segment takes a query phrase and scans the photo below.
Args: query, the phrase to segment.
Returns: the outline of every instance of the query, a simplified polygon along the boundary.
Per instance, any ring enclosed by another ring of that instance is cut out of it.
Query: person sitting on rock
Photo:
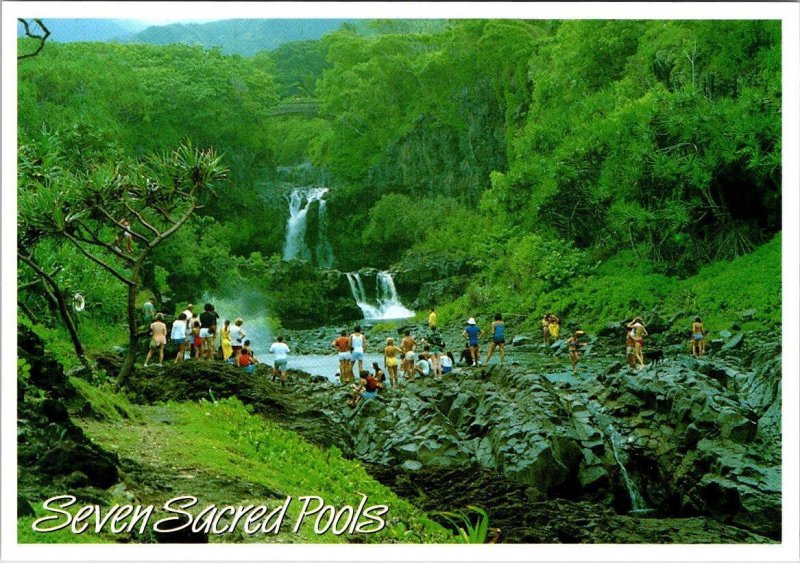
[[[244,371],[250,374],[254,373],[256,367],[255,364],[254,358],[250,355],[249,351],[243,348],[240,352],[238,359],[236,360],[239,367],[243,367]]]
[[[377,396],[378,389],[384,388],[384,385],[373,377],[368,371],[362,370],[360,373],[360,378],[359,383],[352,385],[353,390],[348,401],[348,405],[354,408],[361,399],[371,399]]]
[[[425,358],[421,357],[416,363],[414,367],[414,373],[419,374],[423,377],[427,377],[431,373],[431,369],[429,361]]]
[[[373,362],[372,367],[375,373],[374,376],[375,379],[382,384],[385,383],[385,376],[384,372],[380,369],[379,365],[377,362]]]
[[[705,341],[705,335],[706,333],[700,316],[696,316],[692,325],[692,354],[699,357],[704,355]]]
[[[442,374],[447,374],[452,372],[453,366],[455,362],[452,353],[446,350],[440,357],[441,370]]]
[[[472,365],[472,352],[470,347],[468,343],[464,347],[461,352],[458,361],[459,364],[468,366]]]

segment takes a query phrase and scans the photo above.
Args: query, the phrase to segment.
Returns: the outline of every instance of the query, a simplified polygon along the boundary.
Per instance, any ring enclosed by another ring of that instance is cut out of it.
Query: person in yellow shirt
[[[233,353],[231,336],[230,325],[230,321],[231,320],[227,319],[224,321],[224,325],[221,332],[221,344],[223,355],[224,362],[230,358]]]
[[[434,308],[430,308],[430,313],[428,317],[428,326],[431,331],[431,332],[435,332],[437,327],[437,316],[435,312]]]

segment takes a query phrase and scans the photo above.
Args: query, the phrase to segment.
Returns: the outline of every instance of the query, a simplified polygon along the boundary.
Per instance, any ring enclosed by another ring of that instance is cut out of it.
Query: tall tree
[[[123,387],[133,368],[138,339],[136,320],[136,297],[142,282],[143,268],[152,251],[173,234],[214,194],[214,188],[227,177],[227,171],[214,149],[202,150],[186,143],[167,153],[151,156],[143,162],[101,166],[82,177],[73,177],[72,181],[48,183],[37,190],[26,189],[20,199],[20,220],[24,232],[59,238],[72,245],[82,257],[103,269],[124,285],[127,291],[128,352],[116,386]]]

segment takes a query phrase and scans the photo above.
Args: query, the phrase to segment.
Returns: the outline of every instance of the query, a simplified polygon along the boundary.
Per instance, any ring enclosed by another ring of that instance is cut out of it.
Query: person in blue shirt
[[[462,333],[463,336],[467,339],[469,348],[470,348],[472,355],[472,361],[471,365],[475,366],[480,364],[479,347],[479,339],[483,336],[484,332],[478,327],[474,318],[470,317],[467,322],[467,325]]]
[[[487,366],[495,348],[499,348],[500,359],[500,363],[504,365],[505,357],[505,325],[501,313],[496,313],[491,326],[492,330],[492,341],[491,341],[486,359]]]

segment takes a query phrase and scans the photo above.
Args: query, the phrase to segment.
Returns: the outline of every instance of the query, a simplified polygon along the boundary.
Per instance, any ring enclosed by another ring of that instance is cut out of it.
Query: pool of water
[[[336,354],[324,355],[320,354],[318,355],[310,354],[293,356],[289,354],[287,369],[299,370],[314,375],[324,376],[331,381],[336,381],[336,376],[339,370],[339,362]],[[373,372],[372,363],[376,361],[381,368],[385,372],[383,354],[365,354],[365,355],[363,362],[363,369]],[[261,354],[256,356],[259,361],[265,364],[272,366],[273,362],[273,357],[271,353]]]

